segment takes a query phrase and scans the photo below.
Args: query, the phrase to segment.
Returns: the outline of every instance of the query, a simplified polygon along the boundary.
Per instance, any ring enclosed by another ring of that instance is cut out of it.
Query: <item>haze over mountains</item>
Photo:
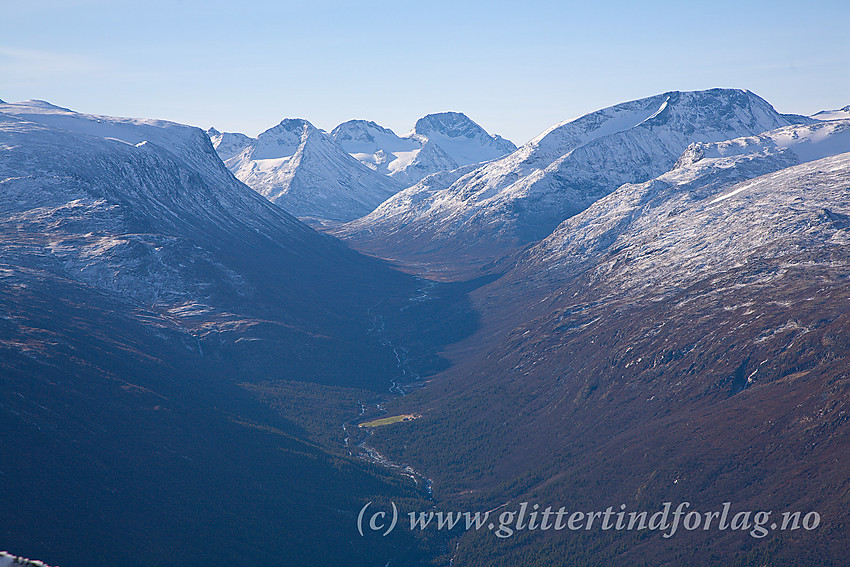
[[[690,565],[845,565],[847,553],[850,387],[850,122],[844,108],[807,117],[782,113],[748,90],[716,89],[694,92],[674,91],[613,106],[555,126],[518,149],[458,113],[429,114],[402,138],[370,121],[347,121],[328,134],[299,119],[287,119],[255,138],[161,121],[86,115],[39,101],[0,105],[0,444],[2,454],[0,506],[15,513],[0,528],[0,549],[62,565],[439,565],[466,566],[658,564],[659,558]],[[658,510],[662,502],[688,502],[704,513],[731,501],[735,510],[818,511],[821,527],[754,538],[745,532],[683,531],[674,538],[631,531],[548,532],[526,530],[505,541],[484,530],[358,535],[356,517],[364,504],[401,511],[510,509],[522,501],[571,510]],[[411,276],[310,228],[298,216],[376,257],[400,262]],[[360,427],[368,419],[417,415],[382,427]]]

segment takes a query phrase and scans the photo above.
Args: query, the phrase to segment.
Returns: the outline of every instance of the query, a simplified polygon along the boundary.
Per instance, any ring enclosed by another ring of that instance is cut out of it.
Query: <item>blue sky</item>
[[[665,91],[724,87],[749,88],[783,112],[809,113],[850,105],[850,2],[719,1],[709,2],[549,2],[543,1],[485,2],[323,1],[302,2],[134,1],[65,1],[20,2],[0,8],[0,99],[10,101],[37,98],[85,112],[166,119],[254,135],[287,117],[302,117],[327,130],[350,118],[367,118],[405,134],[423,114],[448,110],[462,111],[487,129],[521,143],[553,124],[608,105]]]

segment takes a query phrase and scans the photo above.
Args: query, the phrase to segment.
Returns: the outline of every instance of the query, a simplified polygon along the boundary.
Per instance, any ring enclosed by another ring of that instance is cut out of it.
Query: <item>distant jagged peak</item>
[[[251,159],[274,159],[291,157],[309,138],[324,137],[325,134],[305,119],[297,118],[285,118],[277,125],[259,134],[251,152]]]
[[[395,180],[404,184],[413,185],[425,177],[434,173],[441,171],[449,171],[457,169],[460,165],[437,144],[430,140],[426,140],[421,149],[416,154],[415,158],[402,168],[390,172],[390,176]]]
[[[330,134],[332,138],[338,142],[350,141],[363,142],[376,142],[375,133],[396,137],[398,136],[390,129],[382,126],[373,121],[362,119],[353,119],[340,124],[333,129]]]
[[[380,125],[373,121],[361,120],[350,120],[335,127],[330,134],[331,138],[349,153],[358,154],[358,158],[371,164],[370,167],[374,167],[382,160],[378,157],[370,157],[366,154],[394,154],[398,152],[408,152],[417,150],[422,146],[419,140],[399,137],[391,130]]]
[[[252,140],[254,139],[242,133],[236,132],[223,132],[218,130],[214,127],[210,127],[206,132],[208,136],[212,139],[225,139],[232,138],[237,139]]]
[[[320,131],[307,120],[300,118],[285,118],[277,125],[261,133],[257,139],[269,138],[282,139],[294,139],[295,136],[300,140],[304,135]]]
[[[516,146],[508,140],[496,134],[492,136],[482,127],[464,114],[459,112],[448,111],[439,113],[428,114],[417,121],[410,136],[430,138],[436,134],[450,138],[458,139],[463,138],[484,140],[497,147],[504,149],[505,153],[515,150]]]
[[[456,138],[463,137],[470,138],[474,138],[481,135],[489,137],[489,134],[479,125],[464,114],[459,112],[449,111],[429,114],[419,119],[414,126],[413,133],[427,137],[435,132],[449,137]]]
[[[242,133],[225,132],[221,132],[212,126],[206,132],[210,139],[216,151],[223,161],[225,161],[239,154],[256,141],[256,140]]]
[[[427,159],[428,160],[438,160],[443,161],[452,166],[451,170],[459,166],[442,148],[439,144],[431,140],[426,140],[425,142],[413,163]]]
[[[442,112],[427,115],[419,119],[408,137],[419,140],[423,145],[427,141],[435,142],[453,161],[460,165],[489,161],[510,153],[516,150],[516,146],[511,142],[497,135],[491,135],[482,127],[462,113],[456,112]]]
[[[306,119],[288,118],[262,133],[241,150],[224,162],[237,178],[271,201],[292,214],[318,224],[325,221],[347,221],[366,214],[401,188],[399,183],[372,169],[354,157],[328,133],[316,127]]]

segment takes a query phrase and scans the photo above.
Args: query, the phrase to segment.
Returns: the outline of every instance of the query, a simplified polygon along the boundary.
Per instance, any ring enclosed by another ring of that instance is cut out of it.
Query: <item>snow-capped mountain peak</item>
[[[586,145],[598,139],[619,134],[638,128],[644,131],[660,133],[661,129],[678,133],[678,137],[701,136],[707,141],[719,141],[735,137],[734,133],[743,130],[755,134],[792,123],[803,123],[811,119],[794,115],[782,115],[776,112],[770,104],[750,91],[733,89],[712,89],[704,91],[673,91],[608,107],[556,125],[545,131],[521,148],[525,160],[548,162],[578,147]]]
[[[474,138],[481,135],[489,136],[483,128],[462,113],[456,112],[443,112],[437,113],[429,114],[417,120],[413,130],[415,134],[427,136],[433,133],[437,133],[445,136],[457,138],[459,137]]]
[[[455,112],[444,112],[425,116],[417,121],[413,130],[405,136],[399,138],[394,132],[371,121],[361,120],[352,120],[341,124],[332,130],[331,137],[352,156],[370,168],[391,177],[402,185],[412,185],[430,174],[465,165],[488,161],[514,151],[516,147],[509,141],[497,136],[491,136],[483,128],[463,114]]]
[[[207,132],[218,155],[225,161],[239,154],[255,141],[246,135],[240,133],[220,132],[214,128],[210,128]]]
[[[612,250],[624,257],[631,257],[633,262],[618,264],[616,274],[609,263],[600,263],[599,277],[616,280],[621,289],[638,286],[685,285],[724,263],[732,265],[761,248],[763,255],[769,243],[793,236],[813,238],[816,231],[830,229],[829,222],[809,224],[806,208],[816,211],[845,209],[846,186],[839,183],[820,194],[810,194],[800,189],[818,175],[846,179],[850,166],[850,120],[836,120],[812,124],[788,126],[761,134],[719,142],[692,144],[683,154],[673,169],[644,184],[625,184],[584,211],[565,221],[547,238],[527,250],[520,263],[524,274],[545,273],[567,278]],[[688,269],[676,271],[669,269],[673,262],[687,264]],[[734,221],[729,216],[746,213],[747,222]],[[642,254],[647,249],[663,252],[659,254]],[[777,247],[775,253],[788,253],[787,249]],[[807,201],[813,203],[809,208],[800,205]],[[707,250],[712,254],[710,261],[706,259]],[[847,239],[846,227],[841,238]]]
[[[188,263],[173,264],[172,259],[192,252],[187,240],[196,237],[214,241],[225,237],[243,242],[258,238],[298,239],[311,232],[295,219],[272,206],[233,177],[216,154],[205,132],[194,127],[161,121],[89,115],[38,104],[20,103],[0,106],[0,133],[3,137],[0,175],[6,219],[17,218],[22,228],[38,234],[49,234],[50,255],[74,278],[110,292],[120,292],[142,302],[169,301],[202,287]]]
[[[419,146],[415,141],[399,137],[390,129],[382,127],[373,121],[361,120],[350,120],[339,125],[331,131],[331,137],[350,153],[373,153],[382,149],[389,152],[411,150],[415,149]]]
[[[404,210],[404,203],[389,204],[339,231],[340,236],[380,245],[381,234],[391,235],[394,243],[408,233],[417,240],[416,250],[462,250],[485,263],[504,254],[505,249],[541,239],[550,233],[558,224],[625,183],[639,183],[653,178],[670,169],[689,145],[695,142],[716,142],[760,133],[793,124],[813,123],[813,119],[801,116],[780,114],[768,103],[748,90],[712,89],[692,92],[673,91],[612,106],[554,126],[509,155],[489,162],[440,189],[430,186],[422,200],[405,196],[406,203],[416,203],[416,212]],[[444,141],[431,131],[431,137],[445,150]],[[382,211],[393,211],[392,217],[380,216]]]
[[[132,146],[153,148],[173,154],[179,158],[189,160],[198,168],[217,176],[222,169],[222,164],[205,132],[197,128],[163,120],[112,117],[80,113],[39,100],[3,104],[0,110],[4,116],[10,117],[103,140],[116,141]]]
[[[432,141],[436,144],[459,165],[464,165],[492,160],[512,152],[516,150],[516,146],[511,142],[497,135],[490,135],[479,125],[462,113],[456,112],[444,112],[427,115],[418,120],[410,136]]]
[[[304,119],[293,118],[283,120],[277,125],[265,131],[258,136],[257,141],[251,152],[252,159],[274,159],[285,158],[293,156],[301,144],[312,136],[322,136],[321,132],[308,121]]]
[[[238,154],[225,159],[225,163],[238,178],[270,200],[294,215],[319,222],[351,220],[369,212],[400,189],[400,185],[364,165],[347,153],[332,137],[305,119],[283,119],[278,125],[263,132]]]
[[[392,176],[407,167],[413,160],[421,148],[421,144],[418,140],[399,137],[392,130],[383,127],[372,121],[360,120],[350,120],[339,125],[331,131],[331,137],[350,155],[368,167],[385,175]]]

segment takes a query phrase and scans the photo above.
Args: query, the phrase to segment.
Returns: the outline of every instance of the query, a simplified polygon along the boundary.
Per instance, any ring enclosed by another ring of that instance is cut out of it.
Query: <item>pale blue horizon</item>
[[[232,3],[79,0],[6,6],[0,28],[0,100],[13,101],[36,98],[83,112],[162,119],[254,135],[288,117],[302,117],[327,130],[348,119],[368,118],[403,135],[424,114],[449,110],[463,112],[487,129],[521,144],[554,124],[612,104],[669,91],[726,87],[752,90],[782,112],[806,114],[850,105],[850,2],[825,1],[803,7],[799,3],[715,1],[709,5],[660,1],[637,4],[616,2],[458,2],[400,3],[317,1],[310,4],[258,1],[237,7]]]

